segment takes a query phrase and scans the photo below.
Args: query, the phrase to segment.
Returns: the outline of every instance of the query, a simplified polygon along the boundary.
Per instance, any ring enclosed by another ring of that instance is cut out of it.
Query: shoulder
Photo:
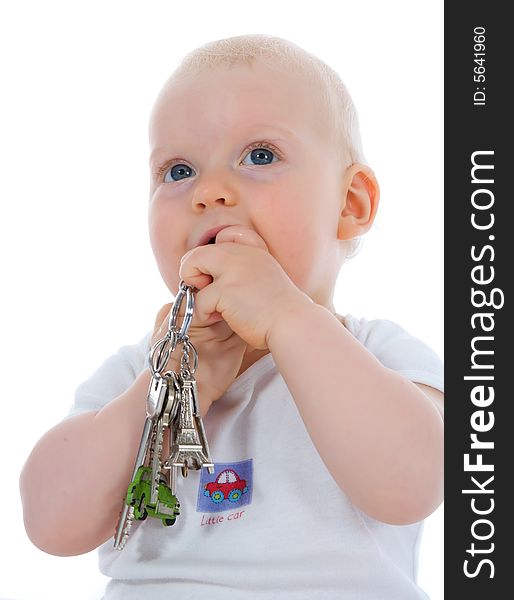
[[[383,348],[383,346],[399,339],[405,339],[413,337],[402,327],[397,323],[391,320],[385,319],[369,319],[365,317],[358,318],[348,313],[343,319],[343,323],[350,332],[362,343],[367,347],[371,347],[375,349]]]
[[[75,392],[74,402],[66,418],[82,412],[99,409],[129,388],[140,373],[147,365],[148,355],[152,332],[148,332],[136,343],[123,345],[105,359],[87,379],[78,385]]]
[[[116,372],[125,371],[129,374],[135,377],[145,368],[148,357],[149,348],[152,332],[148,332],[135,343],[122,345],[118,349],[105,359],[100,368],[106,373],[110,371]]]
[[[358,318],[348,313],[342,321],[350,333],[361,343],[385,366],[398,372],[413,382],[434,388],[440,392],[444,392],[444,368],[442,360],[433,349],[429,347],[427,343],[412,334],[396,322],[386,319],[376,319]]]

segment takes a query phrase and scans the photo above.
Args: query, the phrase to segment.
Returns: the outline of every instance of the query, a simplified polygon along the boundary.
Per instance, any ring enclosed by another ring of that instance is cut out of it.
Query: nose
[[[193,194],[192,205],[194,210],[201,210],[210,205],[220,204],[230,206],[237,203],[237,192],[234,186],[229,182],[230,175],[224,170],[219,169],[209,174],[204,173],[201,179],[197,184]]]

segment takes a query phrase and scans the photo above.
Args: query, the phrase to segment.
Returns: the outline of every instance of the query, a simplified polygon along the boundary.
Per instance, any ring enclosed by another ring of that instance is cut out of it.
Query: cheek
[[[173,294],[173,289],[178,290],[178,276],[181,254],[176,238],[173,235],[173,226],[174,220],[168,215],[163,214],[163,211],[155,210],[155,208],[149,209],[148,222],[149,237],[152,250],[155,257],[158,268],[164,281]]]
[[[266,194],[261,205],[261,219],[264,232],[268,233],[272,242],[280,247],[285,251],[290,247],[290,252],[296,254],[301,247],[302,243],[308,245],[316,230],[315,227],[317,219],[315,204],[316,200],[314,187],[300,177],[292,178],[275,187]]]
[[[293,282],[301,288],[304,288],[313,264],[319,261],[319,224],[305,189],[300,186],[288,186],[287,188],[274,190],[262,205],[262,210],[259,228],[265,238],[271,253],[281,265]]]
[[[166,219],[163,219],[159,211],[152,207],[149,211],[148,221],[149,235],[152,249],[158,262],[160,258],[166,250],[167,241],[167,237],[165,233],[167,229],[166,223]]]

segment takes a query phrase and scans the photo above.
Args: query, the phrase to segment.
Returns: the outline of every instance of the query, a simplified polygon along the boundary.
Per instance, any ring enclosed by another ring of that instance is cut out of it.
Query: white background
[[[211,40],[248,33],[267,33],[287,38],[318,56],[339,72],[357,105],[366,155],[380,182],[381,200],[377,218],[358,256],[342,268],[334,303],[338,313],[394,320],[430,345],[443,359],[443,2],[377,1],[287,1],[145,2],[134,1],[42,2],[32,1],[5,3],[0,10],[1,101],[0,120],[1,140],[1,250],[3,287],[1,329],[3,417],[0,422],[2,460],[3,502],[0,553],[0,597],[22,600],[99,599],[106,580],[97,570],[96,553],[70,558],[52,557],[31,546],[23,527],[17,480],[22,464],[41,435],[66,415],[76,387],[122,345],[136,342],[152,327],[157,310],[171,299],[155,265],[147,236],[148,160],[147,124],[150,108],[162,84],[185,53]],[[442,507],[426,520],[419,570],[419,581],[433,600],[442,600]]]

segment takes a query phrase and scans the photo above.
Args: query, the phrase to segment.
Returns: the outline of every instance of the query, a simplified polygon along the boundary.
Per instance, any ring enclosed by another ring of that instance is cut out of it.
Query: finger
[[[215,260],[211,250],[212,246],[204,245],[195,248],[186,253],[181,259],[179,273],[179,277],[199,290],[203,289],[213,282],[215,278],[219,275],[219,262]],[[216,244],[221,244],[227,242],[250,246],[257,247],[269,252],[266,244],[261,236],[254,231],[242,225],[234,225],[221,230],[216,237]],[[196,256],[191,259],[192,255]]]
[[[209,250],[210,246],[199,246],[187,252],[182,258],[179,269],[179,278],[184,281],[186,285],[193,286],[199,290],[204,288],[213,282],[215,273],[213,272],[216,262]]]
[[[213,250],[215,247],[224,243],[230,243],[256,247],[269,253],[266,243],[258,233],[242,225],[232,225],[221,230],[216,237],[216,244],[212,246],[198,246],[185,254],[180,261],[179,277],[185,281],[187,285],[195,286],[198,290],[202,290],[209,286],[218,277],[222,274],[224,267],[223,262],[220,262],[220,257],[218,252]]]
[[[194,268],[193,272],[189,267],[185,268],[182,263],[179,272],[179,277],[186,282],[186,284],[194,287],[200,290],[204,288],[213,282],[213,278],[211,275],[201,271],[199,268]]]
[[[216,243],[230,242],[263,248],[264,250],[268,251],[268,247],[262,237],[254,231],[243,225],[233,225],[225,228],[218,233],[216,237]]]
[[[191,286],[199,290],[212,283],[213,277],[209,274],[197,268],[192,272],[190,268],[186,269],[184,267],[184,263],[187,263],[190,256],[202,250],[205,246],[199,246],[192,249],[182,256],[179,269],[179,278],[184,281],[187,285]],[[187,271],[187,280],[186,282],[185,275]]]
[[[220,295],[217,284],[215,282],[211,285],[207,286],[196,294],[196,307],[199,318],[210,325],[223,320],[222,315],[216,310],[220,297]]]
[[[215,277],[220,274],[213,271],[218,265],[213,261],[213,257],[211,253],[211,246],[199,246],[188,251],[181,259],[180,264],[179,277],[191,285],[201,290],[213,282]],[[231,225],[230,227],[226,227],[219,232],[216,237],[216,244],[221,244],[226,242],[239,244],[260,248],[269,252],[266,242],[262,238],[257,232],[242,225]],[[189,259],[192,254],[196,254],[199,261],[201,256],[202,268],[199,268],[199,262],[196,266],[192,267]]]

